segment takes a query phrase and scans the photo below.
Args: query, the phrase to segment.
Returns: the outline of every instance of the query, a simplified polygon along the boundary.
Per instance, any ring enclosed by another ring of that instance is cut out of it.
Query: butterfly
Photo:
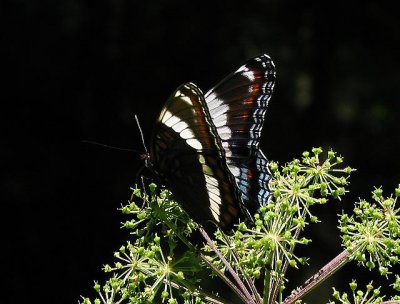
[[[268,161],[259,147],[266,109],[273,90],[275,79],[275,67],[270,57],[264,54],[250,60],[235,71],[227,76],[205,94],[193,83],[186,83],[179,86],[166,102],[157,120],[150,144],[150,151],[145,158],[145,164],[165,185],[172,193],[175,199],[192,218],[199,222],[211,221],[227,232],[239,219],[250,218],[261,206],[265,205],[270,195],[267,184],[271,176],[267,166]]]

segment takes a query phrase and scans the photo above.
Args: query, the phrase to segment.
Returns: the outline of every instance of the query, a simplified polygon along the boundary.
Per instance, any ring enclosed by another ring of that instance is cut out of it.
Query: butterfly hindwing
[[[271,176],[267,166],[267,159],[259,148],[261,134],[268,102],[271,96],[275,80],[275,69],[272,60],[265,54],[250,60],[237,70],[226,77],[204,95],[193,83],[181,85],[168,100],[161,112],[157,122],[151,145],[149,166],[162,180],[185,210],[197,221],[213,221],[227,232],[239,218],[248,217],[265,204],[270,196],[268,182]]]
[[[266,110],[275,83],[275,67],[269,56],[262,55],[249,61],[237,70],[226,77],[214,87],[206,93],[205,97],[209,111],[226,154],[226,161],[231,172],[235,177],[238,186],[240,190],[243,204],[253,214],[260,206],[265,204],[269,196],[267,184],[270,178],[270,174],[267,167],[267,159],[259,148],[260,139]]]
[[[177,200],[187,212],[197,220],[202,221],[210,220],[217,223],[222,229],[229,229],[242,213],[240,204],[241,198],[234,177],[228,168],[222,143],[214,125],[206,104],[203,93],[192,82],[179,87],[169,99],[162,110],[157,122],[151,146],[150,156],[153,170],[160,176]]]

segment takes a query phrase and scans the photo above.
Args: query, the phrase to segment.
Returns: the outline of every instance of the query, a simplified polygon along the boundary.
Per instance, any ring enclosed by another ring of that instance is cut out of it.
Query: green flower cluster
[[[208,240],[208,245],[200,250],[191,244],[192,232],[200,228],[181,207],[173,200],[169,191],[156,188],[156,184],[150,184],[146,192],[138,188],[133,189],[132,197],[126,205],[121,207],[121,212],[130,218],[121,225],[130,232],[130,240],[114,254],[115,263],[105,265],[103,270],[109,274],[109,279],[104,284],[94,283],[95,298],[82,298],[82,304],[162,303],[177,304],[230,303],[214,293],[218,290],[207,291],[206,284],[211,274],[219,275],[245,303],[249,299],[256,303],[282,303],[287,304],[300,303],[303,296],[349,261],[354,259],[361,265],[371,269],[376,268],[386,277],[394,273],[393,267],[400,263],[400,208],[396,205],[400,194],[400,185],[390,197],[384,197],[382,189],[374,189],[372,196],[373,204],[363,200],[356,203],[353,215],[342,214],[340,218],[340,228],[345,249],[329,266],[311,278],[300,288],[285,299],[283,297],[287,268],[292,267],[296,268],[307,263],[307,258],[297,256],[294,250],[297,245],[307,245],[312,241],[300,235],[308,225],[319,221],[313,213],[312,206],[326,204],[329,198],[340,199],[347,192],[348,178],[353,169],[349,167],[343,167],[343,158],[331,150],[324,154],[321,148],[314,148],[309,152],[304,152],[301,159],[296,159],[282,166],[270,161],[269,168],[272,176],[268,188],[271,194],[269,199],[254,216],[252,221],[241,222],[227,236],[218,229],[213,241]],[[357,284],[354,280],[350,285],[351,294],[334,290],[334,303],[347,303],[362,304],[382,302],[385,297],[380,294],[380,289],[368,284],[365,290],[358,289]],[[392,286],[395,291],[400,291],[400,276],[395,273]],[[227,272],[238,282],[239,290],[228,281]],[[388,303],[398,303],[400,296],[395,296]],[[259,285],[263,287],[262,293],[259,289]]]
[[[122,213],[130,215],[131,219],[123,223],[123,227],[129,229],[133,237],[133,243],[129,242],[114,253],[115,261],[113,265],[104,265],[104,271],[113,275],[110,279],[102,285],[96,282],[94,286],[97,297],[93,300],[86,298],[81,299],[83,304],[91,304],[146,303],[167,303],[171,304],[182,303],[187,304],[191,303],[201,304],[207,296],[198,291],[197,285],[198,281],[195,274],[201,271],[200,261],[193,251],[180,252],[175,248],[182,247],[182,239],[187,242],[186,238],[197,225],[188,218],[187,214],[170,198],[170,194],[167,190],[163,190],[157,196],[156,185],[150,184],[150,195],[144,194],[137,188],[133,189],[132,197],[129,203],[121,208]]]
[[[340,227],[342,234],[343,243],[346,249],[357,262],[370,269],[378,267],[381,274],[385,276],[390,273],[390,269],[394,264],[398,264],[400,255],[400,206],[397,206],[397,200],[400,195],[400,185],[399,188],[395,189],[394,196],[384,197],[382,189],[375,189],[372,193],[373,204],[363,199],[356,203],[353,215],[342,214],[340,221]]]
[[[350,294],[344,292],[340,292],[334,289],[333,296],[335,299],[335,301],[330,301],[329,304],[341,303],[344,304],[361,304],[384,303],[400,303],[400,297],[398,296],[393,297],[390,301],[384,302],[385,296],[382,297],[380,287],[376,288],[372,285],[372,282],[366,285],[365,290],[359,289],[357,284],[354,280],[349,284],[351,292]]]
[[[340,198],[347,191],[345,187],[348,183],[348,176],[354,170],[350,168],[338,168],[344,159],[330,150],[326,155],[325,160],[321,161],[322,148],[315,148],[310,152],[304,152],[301,160],[296,159],[281,168],[274,161],[269,164],[273,177],[269,185],[272,196],[268,203],[260,209],[254,217],[254,222],[249,224],[240,223],[232,236],[226,236],[220,233],[216,233],[216,238],[219,242],[218,248],[241,276],[245,278],[250,277],[255,279],[264,278],[264,296],[270,295],[272,288],[277,288],[277,281],[283,283],[283,278],[288,266],[296,267],[307,262],[307,258],[295,256],[294,249],[296,245],[306,245],[310,243],[309,239],[300,236],[300,232],[311,222],[317,222],[318,218],[311,213],[310,206],[318,204],[325,204],[329,197]],[[211,255],[210,259],[221,271],[225,271],[224,264],[216,257]],[[205,251],[213,252],[207,245]],[[284,286],[278,286],[282,290]]]

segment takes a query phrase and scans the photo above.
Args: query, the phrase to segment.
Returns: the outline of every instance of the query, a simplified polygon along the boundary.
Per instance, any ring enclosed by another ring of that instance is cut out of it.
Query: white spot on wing
[[[162,123],[166,123],[164,122],[167,121],[170,117],[171,119],[172,115],[171,112],[167,111],[165,111],[164,115],[162,117]]]
[[[199,160],[202,165],[205,164],[205,159],[203,155],[199,154]]]
[[[181,99],[182,101],[190,105],[192,105],[192,103],[191,99],[187,96],[182,96]]]
[[[168,111],[167,111],[164,116],[162,120],[163,123],[169,127],[175,128],[174,127],[174,125],[181,121],[180,120],[178,117],[174,116]]]
[[[225,104],[226,105],[222,105],[218,107],[214,108],[210,110],[210,113],[212,117],[217,117],[224,114],[225,114],[226,117],[226,115],[225,113],[229,110],[229,106]]]
[[[184,139],[192,139],[194,138],[194,134],[193,133],[190,129],[186,128],[181,132],[180,131],[180,136]],[[175,128],[174,129],[176,132]]]
[[[224,140],[230,139],[232,135],[231,129],[230,128],[226,126],[221,126],[223,127],[218,128],[218,134],[219,134],[221,139]]]
[[[255,80],[255,76],[253,72],[251,71],[247,71],[241,74],[250,80],[250,81],[254,81]]]
[[[229,165],[229,169],[232,174],[236,177],[240,175],[240,169],[238,167],[231,165]]]
[[[193,148],[198,150],[202,149],[202,145],[200,141],[196,139],[192,131],[187,123],[181,120],[176,116],[172,115],[172,113],[168,111],[166,111],[162,119],[162,123],[171,128],[180,135],[181,138],[186,139],[187,144],[191,146]]]
[[[218,128],[219,127],[225,126],[227,122],[227,115],[225,114],[223,115],[221,115],[217,117],[215,117],[213,121],[215,126]]]
[[[200,150],[202,149],[202,145],[201,142],[196,139],[192,138],[186,140],[187,144],[191,146],[191,147],[195,149]]]
[[[245,66],[247,65],[244,65],[240,67],[236,72],[239,72],[246,71],[249,69]]]
[[[216,108],[217,108],[223,104],[223,100],[219,99],[215,94],[216,93],[211,93],[206,97],[206,101],[209,109],[210,111]]]
[[[218,188],[218,181],[213,177],[206,174],[205,176],[206,182],[206,189],[207,187],[208,194],[210,201],[210,207],[212,215],[217,222],[219,222],[220,211],[220,207],[222,203],[221,200],[220,192]]]
[[[187,128],[188,128],[188,126],[185,122],[181,121],[177,123],[173,128],[176,132],[180,133],[183,130]]]

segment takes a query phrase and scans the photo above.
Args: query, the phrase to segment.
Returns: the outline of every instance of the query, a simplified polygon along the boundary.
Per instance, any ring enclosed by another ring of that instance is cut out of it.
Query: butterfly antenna
[[[144,136],[140,125],[139,120],[136,114],[135,113],[135,118],[137,125],[138,126],[141,137],[142,143],[144,147],[144,149],[147,155],[148,153],[148,151],[144,140]]]
[[[140,151],[134,149],[126,148],[117,147],[108,145],[101,143],[100,143],[93,141],[85,140],[81,140],[82,143],[86,143],[95,145],[103,147],[110,149],[118,150],[122,151],[126,151],[131,152],[140,153]]]

